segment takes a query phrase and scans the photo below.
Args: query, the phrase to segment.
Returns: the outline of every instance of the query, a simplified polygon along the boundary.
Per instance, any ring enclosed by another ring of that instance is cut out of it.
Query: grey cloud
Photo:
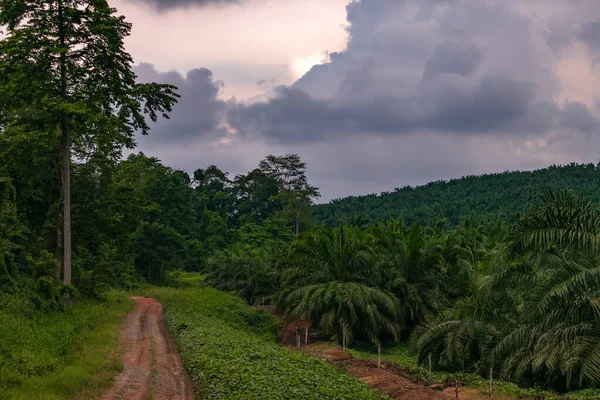
[[[516,81],[507,76],[484,76],[473,90],[464,92],[454,89],[443,89],[435,92],[435,96],[427,96],[424,101],[433,103],[433,108],[429,112],[426,124],[437,130],[460,131],[478,132],[503,131],[511,124],[526,116],[534,101],[535,88],[532,83]]]
[[[475,87],[467,88],[445,82],[432,82],[414,97],[386,96],[373,97],[366,99],[317,99],[297,88],[278,87],[274,97],[267,101],[247,105],[230,103],[227,112],[228,122],[239,131],[256,138],[263,136],[277,143],[294,143],[318,141],[349,134],[355,135],[368,134],[401,135],[421,130],[482,135],[487,133],[513,135],[541,134],[557,127],[589,132],[597,121],[584,104],[578,103],[568,103],[562,108],[550,101],[536,101],[534,84],[517,81],[502,75],[483,76]]]
[[[458,43],[452,42],[444,42],[435,49],[431,58],[427,61],[423,75],[423,80],[426,81],[437,77],[443,74],[455,74],[467,76],[474,72],[481,60],[482,56],[480,49],[476,45],[472,44],[468,46],[464,46]]]
[[[234,5],[243,3],[247,0],[129,0],[130,2],[145,3],[151,5],[159,11],[164,11],[177,8],[195,7],[199,7],[212,5],[217,6]]]
[[[557,128],[588,133],[595,129],[598,118],[582,103],[567,103],[561,106],[554,102],[557,78],[546,61],[552,56],[544,42],[539,43],[537,37],[546,33],[523,14],[512,9],[507,4],[474,0],[459,2],[364,0],[347,5],[350,39],[346,51],[330,54],[329,63],[315,66],[291,87],[270,88],[274,80],[262,79],[256,82],[270,93],[243,104],[233,99],[225,103],[217,98],[223,83],[214,80],[210,71],[205,69],[194,70],[184,77],[175,72],[158,75],[150,66],[140,67],[140,76],[146,68],[158,79],[181,86],[182,99],[175,112],[169,130],[175,132],[171,137],[184,139],[206,135],[224,135],[219,123],[225,121],[242,136],[267,139],[272,143],[303,143],[350,135],[405,135],[419,130],[474,135],[499,134],[516,136],[539,135]]]
[[[579,102],[570,102],[565,105],[560,114],[560,124],[563,128],[589,134],[599,132],[600,122],[596,117],[592,115],[586,105]]]
[[[257,81],[256,85],[259,86],[271,86],[276,84],[276,80],[274,79],[261,79]]]
[[[593,51],[600,51],[600,21],[595,21],[583,25],[580,32],[578,36],[580,40],[587,44]]]
[[[279,88],[269,100],[249,105],[229,105],[228,119],[239,131],[257,137],[263,135],[273,142],[292,143],[315,141],[352,134],[373,134],[400,135],[423,130],[474,135],[498,134],[520,136],[544,134],[554,129],[564,129],[586,133],[592,131],[597,119],[585,105],[571,102],[560,106],[553,100],[561,86],[553,68],[559,63],[546,43],[550,32],[532,18],[539,9],[532,9],[531,15],[515,7],[516,3],[470,0],[460,2],[363,0],[347,5],[350,38],[346,51],[331,54],[328,63],[315,66],[290,88]],[[565,37],[567,29],[551,20],[548,24]]]
[[[221,131],[220,124],[227,103],[217,98],[220,90],[223,86],[222,82],[214,80],[212,72],[204,68],[193,69],[187,73],[185,77],[179,73],[174,71],[163,73],[157,72],[151,64],[144,63],[136,66],[134,70],[138,76],[138,80],[144,82],[152,81],[172,84],[178,87],[178,92],[181,97],[170,115],[171,119],[167,120],[161,120],[152,126],[150,135],[145,141],[160,143],[169,141],[188,142],[198,137],[218,135]]]

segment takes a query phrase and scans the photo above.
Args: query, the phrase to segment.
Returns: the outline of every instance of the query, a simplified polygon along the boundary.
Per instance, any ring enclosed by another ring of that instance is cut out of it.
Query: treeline
[[[537,200],[546,189],[559,190],[570,190],[584,195],[586,200],[600,202],[600,165],[572,163],[564,166],[553,166],[533,171],[517,171],[464,177],[447,181],[435,181],[422,186],[397,188],[392,192],[387,192],[362,196],[350,196],[315,206],[314,213],[316,221],[331,227],[350,222],[359,217],[363,223],[371,223],[401,217],[409,224],[423,225],[432,223],[439,218],[444,218],[455,227],[463,216],[486,216],[492,219],[514,222],[526,211],[527,207]]]
[[[319,227],[305,233],[287,245],[256,248],[234,246],[211,257],[207,283],[223,290],[235,292],[251,303],[272,301],[290,319],[306,319],[325,334],[332,335],[344,347],[356,340],[373,343],[379,347],[387,341],[407,341],[424,365],[449,372],[466,371],[488,376],[491,368],[495,376],[521,384],[563,391],[596,387],[600,381],[600,216],[598,206],[568,193],[547,191],[514,225],[498,224],[483,217],[463,217],[456,227],[447,226],[441,221],[429,227],[409,226],[401,218],[364,227],[345,225],[334,228]]]
[[[257,247],[267,243],[285,243],[309,226],[311,201],[319,192],[308,184],[304,173],[306,166],[297,155],[267,156],[254,171],[231,178],[215,166],[196,170],[192,175],[164,166],[159,160],[139,153],[113,165],[91,161],[72,166],[73,286],[84,294],[97,295],[107,288],[121,286],[144,279],[152,283],[161,283],[169,270],[204,271],[209,258],[216,252],[236,243]],[[0,135],[0,192],[0,280],[4,289],[21,278],[32,278],[47,286],[60,280],[60,233],[58,168],[22,169],[23,156],[38,144],[19,142],[18,148],[9,146],[4,135]]]

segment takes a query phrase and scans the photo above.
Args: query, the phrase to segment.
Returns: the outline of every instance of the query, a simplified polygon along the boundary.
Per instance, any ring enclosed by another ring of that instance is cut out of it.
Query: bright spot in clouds
[[[315,65],[322,64],[326,59],[326,55],[322,53],[315,53],[309,56],[301,57],[296,57],[292,60],[291,67],[291,71],[295,79],[299,79],[311,69]]]

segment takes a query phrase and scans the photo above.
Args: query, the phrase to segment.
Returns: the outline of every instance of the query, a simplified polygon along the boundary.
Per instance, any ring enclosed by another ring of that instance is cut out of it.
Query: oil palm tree
[[[416,329],[411,337],[412,348],[418,353],[418,361],[423,364],[431,355],[437,363],[444,365],[448,368],[477,370],[481,373],[494,366],[493,359],[490,355],[495,345],[503,338],[504,334],[515,326],[515,311],[520,299],[516,292],[512,290],[498,289],[495,284],[494,274],[505,269],[505,252],[499,251],[493,253],[484,261],[479,262],[486,265],[474,268],[474,280],[470,296],[464,297],[455,302],[452,307],[440,313],[432,320]]]
[[[441,243],[437,238],[425,237],[421,227],[412,227],[405,236],[403,232],[397,232],[397,224],[389,224],[385,226],[373,229],[371,233],[371,251],[376,257],[376,276],[378,280],[373,283],[381,288],[392,293],[399,299],[401,308],[401,320],[406,333],[410,333],[413,327],[424,321],[427,314],[435,312],[444,303],[443,286],[444,281],[441,269],[443,258]]]
[[[371,258],[363,232],[357,228],[341,226],[337,229],[322,229],[307,234],[294,245],[290,257],[292,267],[282,274],[283,286],[291,288],[281,297],[288,318],[304,318],[327,333],[335,335],[345,349],[354,336],[361,335],[379,346],[381,334],[386,333],[397,339],[400,329],[397,320],[399,309],[398,301],[392,294],[366,284],[372,271],[370,262]]]
[[[277,289],[277,283],[274,265],[274,250],[270,248],[253,249],[246,246],[234,246],[218,253],[208,261],[209,272],[204,284],[212,286],[220,290],[233,292],[247,301],[251,304],[257,299],[263,299],[271,297]]]

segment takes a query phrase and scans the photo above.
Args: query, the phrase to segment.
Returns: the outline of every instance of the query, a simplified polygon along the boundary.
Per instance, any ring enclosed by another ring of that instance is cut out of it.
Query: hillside
[[[547,189],[565,189],[584,196],[586,200],[597,202],[600,198],[600,164],[571,164],[564,166],[553,166],[533,171],[517,171],[464,177],[447,181],[435,181],[422,186],[398,188],[391,192],[361,196],[352,196],[334,200],[327,204],[314,206],[314,217],[317,222],[332,226],[362,219],[371,222],[401,217],[409,224],[427,224],[440,218],[447,218],[451,224],[456,225],[463,216],[483,215],[513,221]]]

